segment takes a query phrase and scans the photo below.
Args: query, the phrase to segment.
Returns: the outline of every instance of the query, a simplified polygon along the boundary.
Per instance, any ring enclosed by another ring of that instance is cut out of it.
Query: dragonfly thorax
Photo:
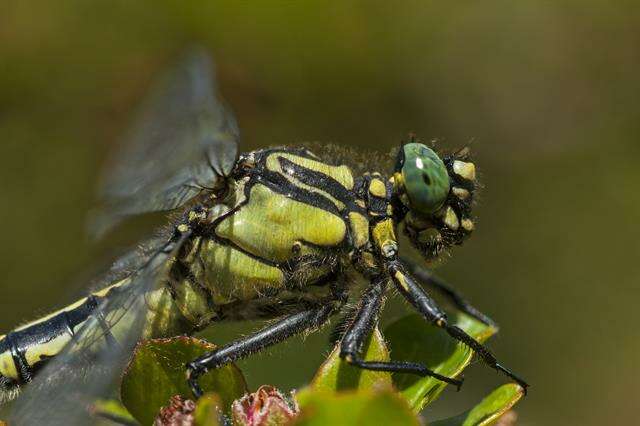
[[[369,221],[366,206],[358,197],[356,189],[357,182],[349,166],[328,164],[304,148],[274,148],[247,153],[241,156],[231,176],[231,184],[224,200],[215,200],[213,205],[205,206],[204,223],[196,224],[187,222],[190,217],[202,217],[190,211],[185,214],[186,222],[179,225],[195,230],[191,246],[182,263],[189,269],[189,276],[200,288],[204,288],[211,303],[209,310],[216,310],[221,318],[250,318],[275,316],[279,313],[277,307],[292,304],[304,306],[303,300],[330,300],[333,296],[326,284],[335,280],[337,274],[352,253],[366,250],[369,246]],[[173,287],[191,289],[193,294],[198,294],[196,287],[185,281]],[[200,317],[211,316],[211,312],[205,313],[205,305],[201,303]],[[198,316],[190,313],[190,319]]]

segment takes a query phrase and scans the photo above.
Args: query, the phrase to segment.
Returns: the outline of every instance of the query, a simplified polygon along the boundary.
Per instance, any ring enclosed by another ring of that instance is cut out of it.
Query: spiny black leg
[[[205,354],[187,365],[187,377],[188,383],[195,397],[198,398],[203,394],[198,382],[198,378],[209,370],[217,368],[287,339],[302,332],[318,328],[324,324],[337,308],[336,304],[330,302],[329,304],[291,315],[245,338],[238,340],[216,350]]]
[[[522,379],[516,375],[511,371],[499,363],[493,354],[485,347],[470,336],[459,327],[447,325],[445,329],[449,335],[470,347],[476,354],[478,354],[485,363],[495,369],[501,372],[523,387],[525,394],[529,385]]]
[[[361,356],[362,347],[364,342],[375,326],[386,288],[388,278],[384,276],[373,280],[370,286],[364,293],[355,317],[347,329],[342,339],[340,349],[340,357],[349,363],[364,369],[378,371],[384,371],[398,373],[408,373],[423,376],[430,376],[455,386],[459,389],[462,384],[462,380],[453,379],[436,373],[419,363],[394,361],[386,362],[365,361]]]
[[[432,288],[447,298],[459,310],[473,317],[483,323],[497,329],[498,327],[496,322],[473,306],[459,293],[444,281],[431,273],[431,272],[413,262],[403,259],[403,263],[407,264],[411,273],[424,285]]]
[[[443,329],[451,336],[455,339],[467,345],[489,366],[503,373],[522,386],[525,392],[528,386],[526,382],[497,362],[495,356],[486,348],[457,326],[449,325],[445,314],[438,306],[432,298],[424,291],[404,269],[400,262],[396,260],[387,262],[387,268],[398,290],[422,315],[426,320]]]

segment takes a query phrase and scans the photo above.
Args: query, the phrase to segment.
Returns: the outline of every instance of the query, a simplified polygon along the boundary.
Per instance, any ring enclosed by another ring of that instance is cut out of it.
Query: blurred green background
[[[85,237],[84,226],[103,161],[126,127],[152,76],[185,46],[195,41],[209,47],[217,60],[221,91],[235,111],[243,133],[243,149],[309,141],[330,142],[386,152],[411,130],[424,139],[438,138],[443,149],[472,143],[485,187],[478,209],[478,231],[438,272],[502,324],[501,335],[490,343],[502,360],[532,383],[530,394],[519,406],[521,425],[634,424],[640,374],[637,303],[640,298],[638,219],[640,215],[639,121],[640,3],[629,1],[514,1],[454,2],[414,1],[287,2],[68,0],[61,2],[4,2],[0,16],[0,218],[3,228],[0,252],[0,330],[4,330],[72,300],[82,283],[109,254],[127,241],[126,235],[95,245]],[[252,385],[271,383],[287,388],[305,382],[328,350],[326,332],[288,343],[241,363]],[[432,418],[461,411],[505,379],[475,364],[461,393],[449,392],[435,405]],[[226,341],[250,326],[218,327],[210,334],[215,341]],[[390,304],[386,319],[402,314],[406,307],[397,301]]]

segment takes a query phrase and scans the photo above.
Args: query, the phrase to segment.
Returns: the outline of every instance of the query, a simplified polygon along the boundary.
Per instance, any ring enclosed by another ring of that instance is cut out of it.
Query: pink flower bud
[[[181,396],[177,395],[171,398],[168,406],[162,408],[159,413],[154,422],[154,426],[194,426],[194,413],[196,405],[192,400],[184,399]]]
[[[283,424],[297,416],[299,410],[295,402],[290,402],[274,387],[265,385],[260,387],[255,393],[248,394],[237,400],[232,405],[233,425],[250,426],[266,426],[279,425]]]

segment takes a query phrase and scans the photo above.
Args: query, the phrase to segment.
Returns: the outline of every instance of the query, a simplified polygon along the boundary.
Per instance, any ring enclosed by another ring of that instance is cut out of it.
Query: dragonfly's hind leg
[[[247,337],[243,338],[202,356],[187,365],[187,380],[193,393],[197,398],[203,394],[198,382],[198,378],[209,370],[217,368],[242,358],[301,333],[318,328],[325,324],[331,315],[339,310],[340,302],[334,302],[319,307],[315,307],[299,313],[293,314]]]
[[[413,262],[403,259],[403,262],[409,267],[411,274],[415,276],[420,283],[433,289],[445,297],[460,311],[469,315],[483,323],[494,328],[498,329],[498,324],[488,316],[473,306],[456,290],[440,278],[434,275],[428,270],[420,266]]]
[[[386,289],[388,280],[388,276],[382,276],[374,280],[364,293],[355,316],[345,333],[340,344],[340,357],[349,363],[358,367],[369,370],[416,374],[422,376],[431,376],[460,388],[462,381],[437,374],[420,363],[397,361],[365,361],[361,355],[363,344],[372,331],[376,323]]]

